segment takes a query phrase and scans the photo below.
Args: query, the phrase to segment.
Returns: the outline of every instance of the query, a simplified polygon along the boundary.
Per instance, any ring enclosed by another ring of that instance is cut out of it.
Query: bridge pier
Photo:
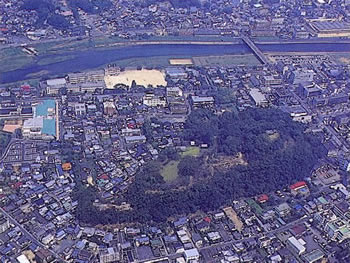
[[[252,50],[254,54],[262,63],[263,64],[270,64],[269,60],[267,58],[262,52],[254,43],[249,37],[243,36],[245,37],[242,37],[243,42]]]

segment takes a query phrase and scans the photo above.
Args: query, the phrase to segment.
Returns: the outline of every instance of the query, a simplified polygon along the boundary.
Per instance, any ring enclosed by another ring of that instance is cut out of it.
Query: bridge
[[[264,64],[268,64],[270,63],[267,58],[262,52],[253,42],[249,37],[243,36],[242,39],[245,44],[251,49],[260,61]]]

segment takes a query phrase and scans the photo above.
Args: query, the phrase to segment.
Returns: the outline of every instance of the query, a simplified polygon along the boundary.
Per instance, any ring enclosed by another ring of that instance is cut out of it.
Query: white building
[[[39,116],[41,117],[37,117],[29,119],[24,121],[22,129],[22,133],[24,137],[39,137],[42,135],[43,123],[43,117]]]
[[[180,79],[187,78],[187,74],[183,68],[173,67],[168,67],[170,68],[166,68],[166,74],[170,76],[172,78]]]
[[[198,249],[194,248],[193,249],[185,250],[184,254],[186,262],[189,262],[193,260],[199,260],[200,255],[199,254]]]
[[[167,96],[178,97],[184,96],[183,95],[183,91],[178,87],[168,87],[167,86],[166,91]]]
[[[287,244],[291,251],[296,254],[299,255],[300,255],[306,251],[305,244],[305,242],[301,239],[297,240],[294,236],[292,237],[291,237],[287,240]]]
[[[312,121],[312,115],[309,115],[307,111],[301,106],[299,105],[300,106],[295,106],[287,108],[287,110],[294,121],[305,123],[308,123]]]
[[[84,115],[86,114],[86,110],[85,103],[75,103],[74,108],[76,116],[77,115]]]
[[[104,110],[104,114],[109,115],[110,115],[110,116],[115,114],[116,112],[116,107],[114,102],[112,101],[105,101],[104,103],[103,101]]]
[[[209,108],[213,106],[215,101],[213,97],[211,96],[191,96],[191,103],[193,108]]]
[[[293,84],[297,85],[300,84],[313,82],[315,74],[316,74],[313,70],[299,69],[296,70],[292,72],[292,76]]]
[[[47,245],[54,240],[54,236],[51,234],[49,234],[45,236],[42,238],[42,243],[46,245]]]
[[[8,230],[10,226],[9,222],[10,221],[1,214],[0,215],[0,233],[2,233]]]
[[[24,255],[23,254],[21,255],[16,258],[19,263],[30,263],[29,259]]]
[[[104,82],[104,74],[105,74],[104,70],[97,70],[93,71],[78,73],[74,73],[68,74],[68,78],[70,83],[73,84],[83,83],[90,82]]]
[[[155,107],[160,106],[165,107],[166,105],[166,99],[163,97],[157,96],[153,94],[146,94],[143,98],[143,104],[150,107]]]
[[[256,105],[257,106],[267,106],[268,102],[265,96],[259,89],[253,88],[249,91],[249,94],[251,98],[252,98]]]
[[[328,236],[330,238],[334,241],[336,241],[340,243],[344,241],[345,240],[350,238],[350,229],[349,225],[342,220],[340,219],[338,219],[327,223],[324,229]]]
[[[111,248],[101,249],[100,248],[99,255],[100,259],[100,263],[103,263],[116,262],[120,260],[120,254],[118,250],[116,248],[110,247]]]
[[[126,135],[125,140],[127,144],[140,143],[145,143],[146,141],[146,137],[143,135],[139,136],[127,136]]]
[[[66,80],[63,78],[58,78],[56,79],[51,79],[46,81],[46,90],[47,94],[51,95],[53,94],[57,94],[62,87],[63,89],[66,85]]]

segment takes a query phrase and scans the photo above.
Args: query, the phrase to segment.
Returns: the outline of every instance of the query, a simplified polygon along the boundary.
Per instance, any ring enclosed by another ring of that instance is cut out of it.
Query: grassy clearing
[[[171,161],[165,165],[161,171],[161,174],[162,176],[166,182],[172,182],[177,179],[178,175],[178,167],[179,161]]]
[[[161,174],[165,181],[165,182],[169,183],[170,182],[174,182],[178,177],[178,165],[180,162],[180,160],[176,161],[171,161],[164,165],[161,171]],[[191,156],[195,157],[199,156],[200,152],[200,148],[198,147],[189,147],[185,150],[187,151],[182,152],[180,156],[182,158],[186,156]]]
[[[190,147],[186,149],[187,150],[181,153],[181,157],[188,156],[198,157],[200,153],[200,148],[198,147]]]

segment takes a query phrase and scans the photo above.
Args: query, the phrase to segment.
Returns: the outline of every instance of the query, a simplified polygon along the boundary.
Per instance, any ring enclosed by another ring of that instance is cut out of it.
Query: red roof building
[[[17,182],[13,184],[13,188],[16,189],[20,188],[23,184],[22,182]]]
[[[268,201],[269,199],[268,195],[264,194],[263,194],[259,196],[258,195],[257,201],[260,203],[264,203]]]
[[[109,179],[108,175],[104,174],[99,177],[99,178],[104,180],[108,180]]]
[[[292,185],[290,185],[290,189],[296,191],[304,187],[307,187],[307,185],[305,181],[300,181]]]
[[[135,124],[133,123],[128,123],[127,126],[128,128],[133,129],[135,128]]]
[[[209,217],[205,217],[203,220],[208,223],[211,223],[211,218]]]
[[[22,91],[27,92],[31,91],[30,90],[30,86],[28,85],[25,85],[21,86]]]

